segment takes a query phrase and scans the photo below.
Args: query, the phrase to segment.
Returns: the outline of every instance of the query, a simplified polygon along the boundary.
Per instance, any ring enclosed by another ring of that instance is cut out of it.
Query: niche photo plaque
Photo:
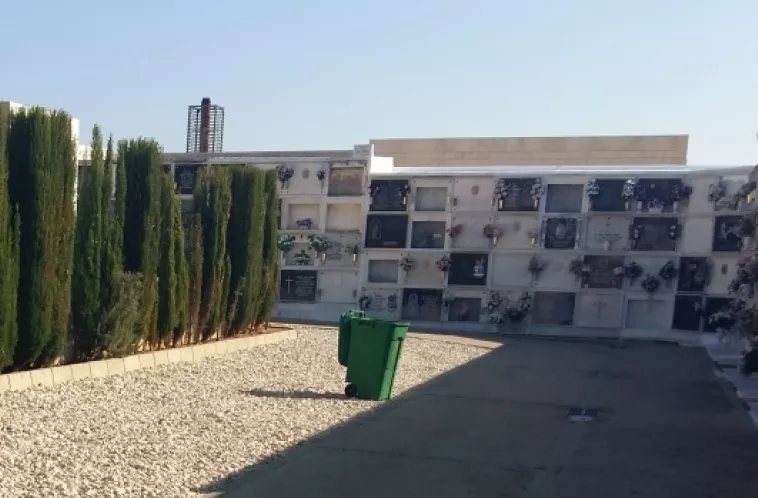
[[[442,289],[405,288],[403,292],[401,315],[401,319],[408,320],[426,321],[439,322],[441,319],[442,303]]]
[[[371,189],[374,193],[370,201],[370,211],[395,212],[407,212],[409,199],[404,196],[404,191],[408,186],[408,180],[371,180]]]
[[[415,221],[412,223],[411,244],[411,248],[436,249],[443,249],[445,244],[446,230],[446,221]]]
[[[704,257],[680,257],[680,263],[678,285],[677,290],[680,292],[703,292],[707,283],[709,270],[708,258]]]
[[[482,286],[486,285],[488,268],[488,253],[452,253],[450,256],[451,265],[450,269],[447,273],[448,281],[448,285],[475,286]]]
[[[657,218],[649,217],[634,217],[633,224],[641,227],[640,238],[635,242],[630,240],[630,246],[635,251],[672,251],[676,250],[677,238],[671,238],[672,227],[676,226],[679,222],[678,218],[674,217]]]
[[[538,211],[538,206],[532,196],[532,188],[536,182],[536,178],[514,178],[505,180],[505,184],[507,195],[503,200],[502,207],[498,206],[498,211]]]
[[[406,247],[407,237],[408,215],[374,215],[367,215],[367,228],[365,238],[365,248],[402,248]]]
[[[702,304],[702,297],[695,295],[676,295],[674,305],[674,310],[672,322],[672,329],[676,330],[693,331],[700,331],[702,320],[703,309]]]
[[[621,179],[597,179],[597,183],[599,190],[599,194],[592,200],[591,207],[591,211],[604,212],[621,212],[626,211],[626,205],[622,195],[625,180]]]
[[[578,220],[575,218],[550,218],[545,221],[544,246],[547,249],[574,249],[576,243],[576,239],[578,227]]]
[[[741,250],[741,238],[737,231],[741,220],[741,216],[719,216],[715,219],[712,249],[715,252],[737,252]]]
[[[459,322],[480,322],[482,303],[482,298],[477,298],[455,297],[452,301],[448,308],[448,321]]]
[[[587,280],[587,287],[591,288],[606,289],[620,289],[623,283],[623,279],[619,278],[614,272],[614,268],[623,267],[624,263],[624,258],[620,256],[610,256],[588,255],[584,257],[584,264],[590,267],[590,271]]]
[[[176,165],[174,171],[174,178],[180,195],[188,195],[194,193],[197,177],[200,167],[197,165]]]

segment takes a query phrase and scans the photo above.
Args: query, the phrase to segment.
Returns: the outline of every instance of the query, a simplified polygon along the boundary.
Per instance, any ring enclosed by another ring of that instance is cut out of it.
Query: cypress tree
[[[158,288],[158,336],[161,343],[165,344],[169,338],[173,339],[174,330],[177,324],[178,317],[177,308],[177,277],[175,257],[176,244],[175,235],[174,204],[176,200],[174,193],[174,185],[172,179],[164,175],[161,179],[161,196],[160,201],[161,217],[160,224],[161,228],[159,273]]]
[[[102,260],[104,253],[105,240],[103,222],[103,196],[104,166],[102,136],[99,126],[94,126],[92,134],[91,159],[90,166],[82,169],[78,194],[78,203],[74,249],[74,266],[72,280],[71,318],[75,349],[78,357],[83,360],[94,357],[98,348],[98,329],[102,318],[101,313],[103,309],[102,292],[103,273]]]
[[[161,204],[160,200],[162,175],[162,161],[160,148],[154,140],[138,139],[130,141],[126,144],[124,170],[126,177],[126,194],[123,238],[124,268],[127,272],[142,272],[143,282],[143,297],[141,305],[145,319],[142,324],[140,336],[155,345],[157,339],[156,331],[157,325],[158,272],[160,253]]]
[[[227,249],[230,263],[229,286],[232,297],[227,314],[229,323],[228,332],[234,334],[238,333],[250,324],[251,306],[254,300],[250,288],[255,293],[260,291],[250,284],[250,267],[254,264],[252,252],[254,246],[253,233],[253,207],[255,196],[255,171],[240,166],[232,171],[232,207],[230,215],[227,242]]]
[[[117,268],[124,269],[124,238],[126,211],[127,178],[126,173],[126,158],[128,151],[128,141],[119,141],[117,148],[117,152],[114,193],[111,220],[111,240],[113,255],[118,260]]]
[[[10,203],[8,188],[9,176],[9,166],[7,158],[7,141],[10,116],[0,108],[0,371],[12,364],[14,352],[18,338],[17,319],[18,265],[19,260],[18,243],[19,230],[18,217],[13,215]]]
[[[217,331],[225,316],[228,293],[226,246],[227,230],[231,205],[231,176],[226,168],[216,167],[203,172],[196,198],[195,205],[202,217],[204,257],[201,311],[201,324],[203,340],[207,340]]]
[[[264,233],[263,240],[263,272],[261,289],[262,295],[254,322],[255,326],[268,323],[277,301],[277,288],[279,272],[279,253],[277,245],[279,225],[279,200],[277,188],[277,175],[275,170],[267,170],[264,178],[266,196]]]
[[[73,259],[74,203],[73,199],[76,170],[75,148],[71,133],[71,117],[63,112],[50,112],[36,108],[26,112],[13,113],[8,142],[8,158],[10,165],[10,193],[12,205],[17,205],[20,218],[20,255],[18,301],[18,316],[19,336],[14,355],[15,366],[25,368],[49,364],[61,354],[66,338],[70,301],[70,284]]]
[[[188,329],[189,325],[189,294],[190,290],[189,279],[189,270],[184,241],[185,239],[182,221],[181,202],[179,198],[174,196],[172,205],[173,207],[172,217],[174,236],[174,260],[176,271],[176,291],[175,289],[177,314],[173,337],[173,341],[174,345],[180,343]]]
[[[203,239],[203,231],[201,215],[198,213],[193,215],[188,234],[187,240],[188,292],[190,342],[197,342],[201,336],[201,320],[203,273],[204,252]]]

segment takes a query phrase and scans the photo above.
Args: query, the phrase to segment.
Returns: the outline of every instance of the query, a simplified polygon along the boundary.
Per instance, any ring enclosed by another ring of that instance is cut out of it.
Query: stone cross
[[[287,284],[287,290],[288,294],[291,293],[291,283],[295,281],[293,279],[288,277],[285,281]]]
[[[601,318],[604,310],[608,305],[605,301],[598,299],[593,304],[597,311],[597,315],[596,318]]]

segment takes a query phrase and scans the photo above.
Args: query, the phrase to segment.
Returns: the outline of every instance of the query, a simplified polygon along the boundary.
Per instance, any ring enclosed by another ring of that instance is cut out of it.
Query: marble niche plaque
[[[719,311],[728,310],[732,300],[731,298],[713,297],[707,297],[705,305],[705,310],[703,322],[704,322],[703,329],[706,332],[716,332],[716,327],[712,324],[709,323],[708,317]]]
[[[613,273],[614,268],[623,267],[624,263],[624,258],[620,256],[610,256],[588,255],[584,257],[584,264],[590,266],[590,272],[587,281],[587,287],[591,288],[606,289],[620,289],[624,280],[618,277]]]
[[[412,223],[411,244],[411,248],[436,249],[443,249],[445,244],[446,230],[446,221],[415,221]]]
[[[353,236],[349,235],[334,235],[329,238],[331,245],[325,252],[326,258],[324,264],[335,266],[352,266],[356,263],[353,260],[353,251],[358,244],[357,235]]]
[[[282,270],[280,278],[280,301],[301,302],[315,302],[317,293],[317,271],[313,270]]]
[[[548,184],[546,192],[546,204],[545,211],[548,213],[581,213],[584,194],[584,185],[574,184]]]
[[[621,319],[622,317],[621,310],[621,295],[604,295],[580,294],[577,299],[575,325],[591,327],[614,328],[622,327]]]
[[[371,180],[371,186],[372,190],[376,189],[375,194],[370,201],[370,211],[385,211],[389,212],[398,211],[403,212],[407,211],[407,205],[408,199],[402,195],[403,189],[408,186],[408,180]]]
[[[547,249],[574,249],[578,230],[578,220],[575,218],[562,218],[550,218],[546,220],[544,236],[544,247]]]
[[[712,248],[714,252],[737,252],[741,250],[741,238],[737,231],[741,218],[740,216],[717,216],[715,220]]]
[[[354,167],[340,168],[333,167],[329,169],[329,175],[328,196],[362,196],[364,192],[363,184],[364,168],[356,168]]]
[[[532,323],[542,325],[573,325],[576,296],[574,293],[562,292],[535,292],[534,296],[532,312]]]
[[[505,183],[507,191],[507,195],[503,201],[502,208],[498,206],[498,211],[537,211],[538,207],[532,197],[531,190],[536,181],[536,178],[524,178],[522,179],[506,179]]]
[[[367,228],[365,242],[365,247],[370,248],[402,248],[406,247],[408,215],[367,215]]]
[[[703,292],[707,283],[708,277],[708,258],[704,257],[682,257],[680,260],[679,277],[677,290],[680,292]]]
[[[398,276],[399,260],[370,260],[368,263],[368,281],[371,283],[398,283]]]
[[[415,211],[446,211],[447,205],[448,191],[448,187],[417,187],[415,194]]]
[[[441,320],[442,302],[442,290],[436,289],[407,288],[403,290],[403,296],[401,314],[401,318],[405,320],[430,321],[437,322]]]
[[[399,308],[399,299],[397,293],[393,291],[389,293],[385,290],[378,290],[374,291],[368,291],[364,294],[370,298],[369,309],[367,310],[390,313],[395,313]]]
[[[676,250],[676,239],[672,239],[669,235],[672,226],[678,223],[678,218],[672,217],[661,218],[639,217],[634,217],[633,224],[641,227],[641,236],[636,242],[630,240],[630,249],[636,251],[672,251]]]
[[[180,195],[188,195],[194,193],[197,176],[200,167],[197,165],[175,165],[174,178]]]
[[[699,331],[701,326],[702,318],[702,297],[693,295],[676,295],[674,305],[674,310],[671,328],[676,330],[695,331]]]
[[[669,327],[670,313],[667,301],[658,299],[647,298],[645,299],[630,299],[627,304],[626,325],[627,328],[639,330],[664,330]]]
[[[620,179],[597,179],[597,184],[599,188],[599,195],[592,200],[591,207],[591,211],[608,212],[619,212],[626,211],[626,204],[622,196],[622,190],[626,180]]]
[[[452,301],[448,308],[448,321],[461,322],[479,322],[480,320],[482,307],[482,298],[455,297]]]
[[[637,182],[638,188],[643,189],[645,194],[645,198],[649,201],[656,199],[664,203],[664,211],[671,212],[673,204],[672,192],[673,186],[681,181],[677,179],[663,179],[659,178],[651,179],[640,178]],[[643,206],[643,210],[647,211],[647,206]]]
[[[450,255],[451,267],[447,274],[448,280],[448,285],[479,286],[485,286],[487,281],[488,261],[488,254],[484,253],[454,253]]]

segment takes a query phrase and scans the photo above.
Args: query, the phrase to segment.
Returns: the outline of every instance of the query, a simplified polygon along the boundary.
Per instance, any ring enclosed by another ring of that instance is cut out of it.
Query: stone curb
[[[229,354],[237,351],[251,349],[259,346],[276,343],[297,338],[297,330],[291,329],[271,333],[230,339],[151,352],[145,352],[125,357],[52,367],[0,375],[0,392],[11,391],[19,391],[38,386],[46,387],[87,378],[100,378],[171,363],[197,362],[209,357]]]

